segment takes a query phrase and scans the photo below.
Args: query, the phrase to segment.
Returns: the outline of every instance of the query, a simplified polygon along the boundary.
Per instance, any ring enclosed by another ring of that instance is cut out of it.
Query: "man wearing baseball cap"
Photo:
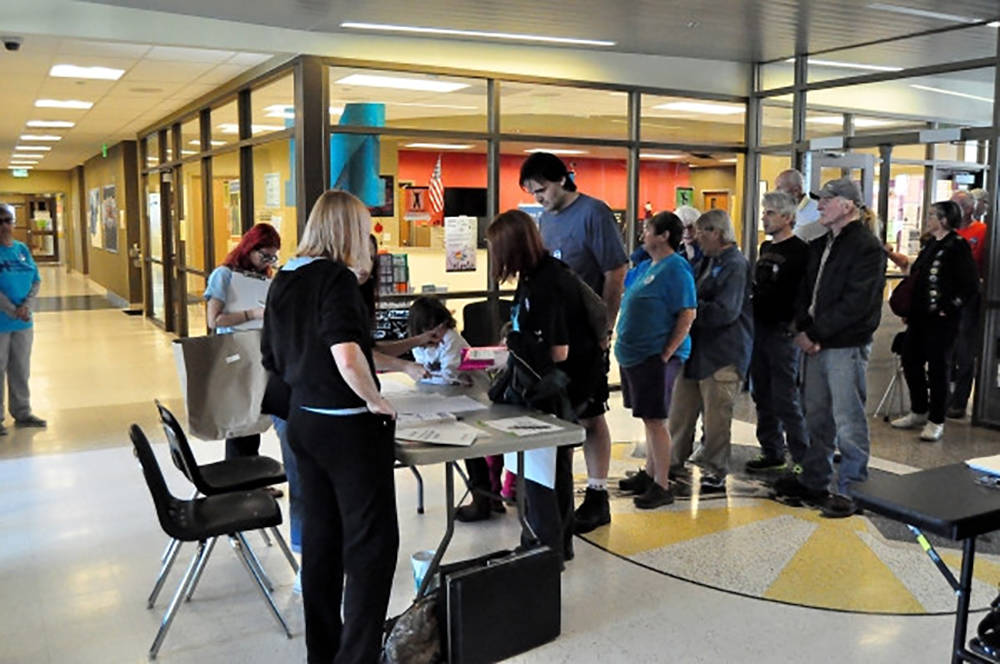
[[[809,445],[803,459],[801,473],[786,475],[773,486],[777,495],[820,508],[824,516],[838,518],[857,513],[857,506],[848,495],[848,485],[867,479],[870,441],[865,409],[867,368],[873,335],[879,324],[885,278],[886,255],[876,234],[878,220],[864,202],[859,189],[848,177],[829,181],[817,192],[811,194],[818,202],[821,223],[831,232],[811,242],[807,271],[797,300],[794,326],[795,342],[805,354],[804,396]],[[835,483],[830,491],[834,473],[833,455],[838,446],[842,457]]]

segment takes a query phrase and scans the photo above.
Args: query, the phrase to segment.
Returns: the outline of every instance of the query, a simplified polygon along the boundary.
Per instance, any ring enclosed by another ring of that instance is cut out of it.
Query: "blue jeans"
[[[848,484],[867,480],[870,440],[865,406],[866,398],[866,372],[871,348],[870,344],[858,347],[826,349],[806,358],[804,373],[805,387],[805,412],[809,436],[809,445],[802,463],[803,471],[799,481],[808,488],[827,491],[834,473],[833,457],[836,447],[840,448],[841,458],[835,491],[845,496]]]
[[[770,459],[782,459],[785,455],[786,447],[794,463],[801,464],[808,446],[808,435],[800,399],[800,391],[797,383],[801,352],[782,328],[763,324],[756,324],[750,371],[752,396],[756,405],[757,419],[756,435],[763,452]]]
[[[294,452],[289,445],[287,433],[287,421],[272,415],[272,421],[280,443],[284,467],[288,485],[289,511],[289,524],[291,536],[291,549],[296,553],[301,553],[301,536],[304,511],[302,501],[297,460]]]

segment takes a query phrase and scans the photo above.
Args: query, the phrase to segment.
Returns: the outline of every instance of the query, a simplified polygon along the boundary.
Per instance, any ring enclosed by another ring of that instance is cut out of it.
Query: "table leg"
[[[522,527],[522,540],[535,544],[539,543],[539,539],[526,519],[525,500],[524,456],[525,451],[517,451],[516,500],[518,518]]]
[[[432,580],[436,577],[445,551],[450,543],[454,530],[455,516],[454,493],[454,478],[455,462],[451,461],[445,463],[445,483],[446,495],[445,499],[446,513],[446,530],[436,550],[433,558],[425,574],[417,593],[417,598],[424,597],[430,588]]]
[[[952,664],[959,664],[964,661],[979,662],[988,661],[965,649],[966,634],[968,622],[968,614],[971,598],[974,559],[975,555],[976,538],[972,536],[963,541],[963,554],[959,584],[956,593],[958,598],[953,646]]]

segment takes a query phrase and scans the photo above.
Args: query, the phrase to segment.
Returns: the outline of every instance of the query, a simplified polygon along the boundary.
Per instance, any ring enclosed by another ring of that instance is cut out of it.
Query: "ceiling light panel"
[[[464,144],[434,143],[411,143],[404,145],[404,147],[417,149],[446,150],[464,150],[471,149],[474,145]]]
[[[87,67],[68,64],[56,64],[50,70],[49,75],[53,77],[64,78],[109,80],[113,81],[117,80],[124,74],[125,70],[121,69],[98,66]]]
[[[573,149],[545,148],[532,148],[523,150],[526,153],[532,153],[545,152],[557,155],[578,155],[587,154],[587,151],[583,150]]]
[[[336,81],[337,84],[349,86],[353,85],[397,89],[443,93],[452,92],[469,87],[469,84],[450,81],[366,74],[353,74]]]
[[[92,102],[77,100],[39,99],[35,101],[35,106],[41,108],[51,108],[74,109],[88,110],[94,106]]]
[[[44,141],[53,142],[61,140],[63,138],[57,135],[39,134],[22,134],[19,140],[26,141]]]
[[[75,123],[70,121],[54,120],[31,120],[26,123],[26,127],[37,128],[71,128],[75,126]]]
[[[910,87],[916,89],[969,99],[991,103],[995,102],[992,98],[955,91],[917,84],[911,84]]]
[[[33,152],[50,151],[52,148],[49,146],[43,146],[27,145],[25,146],[19,145],[14,148],[15,151]]]
[[[436,35],[534,42],[570,45],[611,47],[617,44],[613,41],[526,34],[465,30],[447,28],[412,26],[356,22],[343,22],[340,27],[347,29],[373,31]]]
[[[648,153],[640,153],[640,159],[655,160],[679,160],[684,158],[684,155],[676,154]]]
[[[811,66],[819,66],[824,67],[850,69],[866,71],[870,71],[891,72],[900,71],[904,68],[896,66],[880,65],[820,59],[809,58],[807,63]],[[793,63],[795,58],[789,58],[786,62]]]

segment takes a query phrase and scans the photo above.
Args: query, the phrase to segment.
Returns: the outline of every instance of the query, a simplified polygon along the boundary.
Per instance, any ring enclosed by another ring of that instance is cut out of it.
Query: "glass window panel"
[[[281,238],[281,252],[282,262],[293,255],[298,242],[297,231],[296,203],[294,169],[292,159],[291,140],[279,140],[255,146],[253,150],[254,196],[254,223],[266,222],[274,226]]]
[[[232,101],[216,108],[211,109],[210,119],[211,125],[211,147],[216,148],[239,141],[237,100],[233,99]]]
[[[188,332],[190,336],[196,336],[204,334],[207,330],[205,302],[203,297],[206,284],[206,278],[199,275],[187,273],[187,296]]]
[[[828,52],[818,56],[809,58],[808,81],[813,82],[874,73],[880,71],[889,71],[989,57],[995,57],[997,50],[997,29],[986,26],[977,26],[959,30],[919,36],[871,45]],[[892,13],[872,11],[872,16],[882,16],[886,19],[893,19]]]
[[[363,126],[380,126],[422,129],[436,129],[460,131],[486,131],[486,79],[465,78],[343,67],[330,67],[330,121],[332,125]]]
[[[185,262],[187,267],[205,271],[205,250],[204,217],[202,205],[203,194],[200,162],[182,165],[179,170],[181,192],[180,239],[184,245]]]
[[[159,156],[159,141],[157,131],[145,137],[145,156],[146,160],[145,167],[147,168],[154,167],[160,163]]]
[[[743,185],[744,157],[740,155],[721,153],[716,153],[709,159],[691,157],[689,162],[691,166],[691,186],[693,190],[693,205],[702,212],[712,209],[723,209],[730,213],[738,243],[742,236]]]
[[[642,95],[641,108],[641,139],[647,141],[697,143],[720,143],[739,144],[745,140],[745,126],[746,104],[739,103],[667,96]]]
[[[213,213],[213,231],[215,259],[213,265],[205,267],[209,271],[220,264],[231,249],[235,247],[242,234],[241,198],[239,178],[239,168],[238,151],[215,156],[212,160]]]
[[[788,59],[763,65],[761,68],[761,77],[760,86],[761,90],[766,90],[790,86],[794,85],[794,60]]]
[[[164,146],[166,161],[173,161],[176,157],[173,151],[174,145],[172,127],[168,127],[164,133],[165,137]]]
[[[779,97],[763,99],[761,107],[761,145],[783,145],[792,143],[792,128],[793,120],[792,95],[784,95]]]
[[[500,123],[502,132],[523,134],[615,139],[624,139],[628,137],[627,96],[626,92],[577,88],[563,86],[504,82],[500,86]]]
[[[893,163],[890,167],[890,187],[887,219],[884,220],[887,241],[904,253],[915,258],[919,251],[919,240],[924,218],[923,202],[924,190],[924,169],[923,165],[899,164]],[[876,177],[874,184],[874,198],[878,200],[879,182]],[[890,261],[889,269],[899,271]]]
[[[164,271],[162,263],[150,263],[150,278],[152,293],[152,303],[153,317],[161,321],[165,320],[164,281]]]
[[[192,156],[200,152],[200,122],[199,117],[197,115],[182,123],[181,128],[181,135],[180,158],[184,158]]]
[[[251,97],[252,120],[251,131],[252,137],[283,130],[294,126],[295,122],[294,101],[294,77],[290,74],[263,86],[251,91]]]
[[[146,212],[148,235],[148,254],[152,259],[162,260],[162,233],[161,210],[166,201],[161,200],[160,183],[160,176],[157,172],[146,176]]]

